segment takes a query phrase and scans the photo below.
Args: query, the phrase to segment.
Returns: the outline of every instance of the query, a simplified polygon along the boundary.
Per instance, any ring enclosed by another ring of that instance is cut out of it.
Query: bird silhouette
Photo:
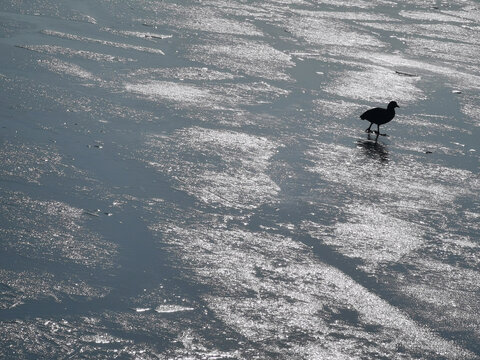
[[[365,130],[368,133],[372,133],[372,132],[377,134],[375,141],[377,140],[379,135],[386,136],[388,135],[384,134],[380,134],[380,126],[389,122],[394,118],[395,114],[395,108],[400,106],[394,101],[392,101],[388,104],[387,109],[381,108],[374,108],[366,111],[359,117],[363,120],[367,120],[370,122],[370,126]],[[378,125],[377,126],[377,131],[372,131],[370,127],[374,124]]]

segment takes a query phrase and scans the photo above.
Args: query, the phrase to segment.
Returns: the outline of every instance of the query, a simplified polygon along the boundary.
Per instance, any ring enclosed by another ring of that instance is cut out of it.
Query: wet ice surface
[[[278,186],[266,173],[270,158],[274,155],[275,145],[264,138],[236,132],[212,130],[193,127],[176,135],[167,138],[155,136],[149,139],[145,147],[149,149],[150,154],[143,154],[139,156],[163,173],[168,173],[177,181],[179,188],[191,194],[207,204],[220,204],[229,208],[254,208],[275,200],[280,190]]]
[[[0,358],[193,358],[197,359],[260,358],[392,358],[471,359],[480,357],[479,283],[479,166],[480,70],[478,66],[480,9],[475,1],[393,3],[389,1],[267,1],[262,3],[239,1],[74,1],[32,0],[26,2],[4,1],[0,7],[0,177],[1,185],[0,268]],[[384,105],[394,99],[401,105],[394,120],[381,128],[390,135],[376,142],[362,131],[369,126],[357,117],[368,108]]]

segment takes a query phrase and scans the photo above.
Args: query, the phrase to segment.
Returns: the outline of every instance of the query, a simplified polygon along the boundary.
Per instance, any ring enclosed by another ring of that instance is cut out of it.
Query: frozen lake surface
[[[480,4],[476,0],[432,1],[347,0],[189,1],[125,0],[1,0],[0,13],[0,358],[198,359],[480,359],[480,197],[479,164],[480,140]],[[364,132],[369,124],[359,119],[361,112],[397,100],[397,117],[381,129],[390,135],[376,140]]]

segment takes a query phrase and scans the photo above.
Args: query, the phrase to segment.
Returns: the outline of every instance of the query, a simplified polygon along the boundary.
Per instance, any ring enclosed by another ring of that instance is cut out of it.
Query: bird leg
[[[380,133],[379,126],[377,123],[377,131],[373,131],[376,135],[377,133],[377,139],[379,135],[382,136],[389,136],[385,133]]]
[[[364,131],[368,133],[372,133],[375,132],[371,130],[371,125],[372,127],[373,123],[370,123],[370,126]]]

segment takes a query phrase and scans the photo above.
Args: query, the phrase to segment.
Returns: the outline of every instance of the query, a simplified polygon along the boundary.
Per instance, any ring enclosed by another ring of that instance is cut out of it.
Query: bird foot
[[[373,133],[375,132],[369,129],[366,129],[365,132],[369,133]]]
[[[388,137],[389,136],[385,133],[380,133],[377,131],[373,131],[374,133],[380,136],[384,136]]]

